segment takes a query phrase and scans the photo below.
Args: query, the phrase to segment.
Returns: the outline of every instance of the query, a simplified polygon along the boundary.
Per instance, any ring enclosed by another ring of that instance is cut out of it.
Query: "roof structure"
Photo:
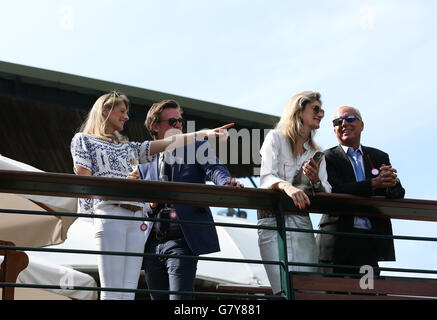
[[[0,61],[0,134],[2,138],[0,149],[2,155],[28,164],[48,172],[72,173],[72,161],[70,153],[70,141],[84,120],[88,112],[98,97],[115,89],[127,95],[131,102],[130,119],[125,126],[124,134],[134,141],[141,141],[151,138],[143,125],[147,112],[152,104],[161,100],[170,99],[178,101],[184,112],[184,118],[195,122],[195,129],[212,128],[234,121],[237,132],[241,129],[261,129],[260,144],[264,138],[263,129],[271,129],[279,119],[275,116],[156,91],[74,75]],[[238,163],[230,161],[231,153],[227,152],[228,159],[223,159],[234,177],[252,176],[259,164],[253,162],[242,164],[242,143],[241,138],[238,142]],[[218,148],[229,147],[229,142],[218,144]]]

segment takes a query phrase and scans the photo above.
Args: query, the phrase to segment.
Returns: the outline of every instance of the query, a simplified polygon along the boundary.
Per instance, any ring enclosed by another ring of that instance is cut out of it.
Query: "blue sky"
[[[279,116],[287,100],[294,94],[304,90],[321,91],[326,116],[316,137],[320,146],[327,148],[337,144],[330,122],[333,113],[338,105],[348,103],[360,108],[365,124],[362,140],[363,144],[383,149],[390,154],[391,161],[406,189],[406,198],[437,200],[436,173],[433,162],[437,155],[434,145],[434,113],[437,66],[437,39],[434,35],[437,25],[434,14],[437,10],[437,2],[426,0],[344,1],[231,1],[225,0],[123,1],[33,1],[0,1],[0,28],[3,32],[0,44],[0,60],[79,75],[203,100]],[[396,241],[398,263],[386,266],[437,269],[437,245]],[[395,220],[393,233],[437,237],[436,223],[429,223]],[[316,226],[320,216],[315,215],[311,218]]]

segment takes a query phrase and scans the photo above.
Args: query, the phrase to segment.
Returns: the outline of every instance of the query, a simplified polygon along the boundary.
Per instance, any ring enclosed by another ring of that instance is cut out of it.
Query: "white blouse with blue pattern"
[[[115,178],[121,178],[125,179],[132,172],[132,168],[129,164],[128,153],[129,149],[133,149],[139,156],[139,162],[141,163],[153,161],[155,156],[150,156],[150,145],[151,141],[119,143],[106,141],[96,137],[83,133],[77,133],[73,138],[71,144],[71,152],[73,160],[74,171],[76,174],[76,164],[91,171],[92,176]],[[141,203],[111,200],[105,200],[85,198],[78,198],[78,213],[92,213],[96,207],[103,203],[108,204],[127,203],[145,207],[145,203]]]

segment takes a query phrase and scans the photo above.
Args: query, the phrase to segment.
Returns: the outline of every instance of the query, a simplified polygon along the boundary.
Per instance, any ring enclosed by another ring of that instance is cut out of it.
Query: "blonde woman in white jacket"
[[[301,185],[297,186],[296,179],[300,169],[309,187],[316,192],[331,192],[331,187],[327,180],[326,163],[324,157],[316,163],[313,158],[315,153],[320,150],[313,139],[316,130],[320,127],[320,123],[324,116],[324,111],[321,106],[321,95],[317,92],[306,91],[292,97],[286,105],[280,120],[275,129],[270,131],[266,137],[260,152],[262,157],[260,178],[261,188],[278,189],[286,193],[298,208],[304,209],[310,204],[310,200]],[[317,249],[314,234],[301,232],[287,232],[287,239],[288,261],[302,263],[317,263],[318,259]],[[263,260],[278,260],[277,230],[258,229],[260,254]],[[284,212],[286,228],[294,228],[313,229],[309,214],[297,215],[290,212]],[[281,293],[280,269],[278,265],[264,265],[274,293]],[[258,225],[265,226],[276,226],[276,212],[260,210],[258,214]],[[316,271],[317,267],[295,266],[290,266],[288,270],[301,271]]]

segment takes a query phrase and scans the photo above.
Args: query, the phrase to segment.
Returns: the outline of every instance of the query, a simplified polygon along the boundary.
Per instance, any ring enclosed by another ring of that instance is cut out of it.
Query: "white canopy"
[[[24,299],[42,299],[46,298],[53,299],[61,299],[55,295],[58,295],[79,300],[93,300],[97,299],[97,291],[85,290],[80,291],[71,288],[75,286],[92,287],[96,287],[97,285],[94,279],[89,275],[75,270],[71,268],[47,262],[34,257],[29,257],[29,261],[28,266],[18,275],[17,283],[60,286],[63,289],[40,289],[18,288],[15,289],[15,300]],[[0,255],[0,265],[3,261],[4,257]],[[35,295],[29,297],[29,293],[33,293],[34,291]],[[48,295],[47,293],[53,293]]]
[[[13,242],[16,246],[23,246],[42,247],[61,243],[66,239],[67,231],[76,218],[69,217],[47,216],[2,213],[0,216],[0,240],[5,240]],[[31,195],[21,195],[0,193],[0,208],[5,209],[14,209],[40,211],[77,212],[77,199],[71,198]],[[42,172],[42,171],[23,163],[4,157],[0,155],[0,170],[6,170],[29,171]]]
[[[48,196],[28,195],[21,195],[24,197],[33,201],[44,204],[54,211],[65,212],[77,212],[77,199],[73,198],[57,197]],[[7,170],[26,171],[43,172],[43,171],[31,166],[0,155],[0,170]]]

